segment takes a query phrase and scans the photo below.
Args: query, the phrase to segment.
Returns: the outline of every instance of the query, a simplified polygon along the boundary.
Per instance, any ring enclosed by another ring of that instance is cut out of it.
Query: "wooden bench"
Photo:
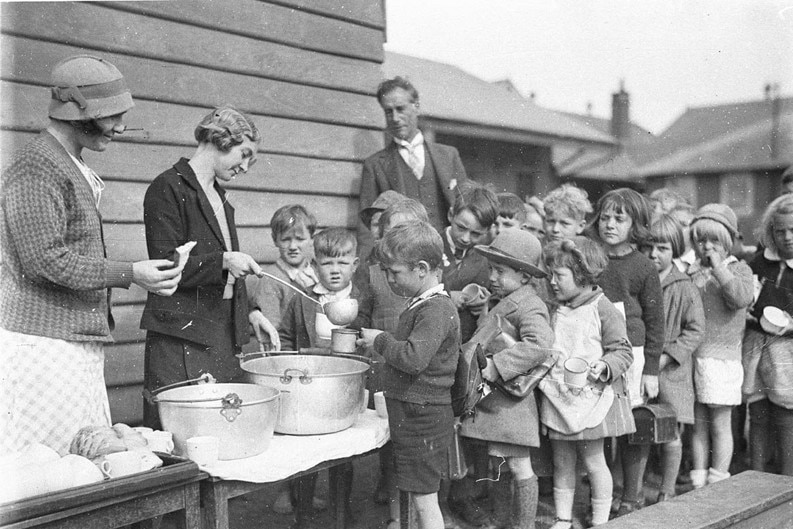
[[[793,477],[753,471],[746,471],[721,482],[699,489],[619,518],[601,526],[605,529],[720,529],[724,528],[739,529],[774,529],[793,528]]]

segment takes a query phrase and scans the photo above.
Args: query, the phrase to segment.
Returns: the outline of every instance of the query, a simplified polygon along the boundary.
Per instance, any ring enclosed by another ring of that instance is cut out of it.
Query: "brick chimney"
[[[630,97],[624,88],[624,80],[620,80],[620,92],[612,94],[612,109],[611,132],[614,137],[620,142],[624,142],[628,140],[630,133],[630,118],[629,114],[630,106]]]

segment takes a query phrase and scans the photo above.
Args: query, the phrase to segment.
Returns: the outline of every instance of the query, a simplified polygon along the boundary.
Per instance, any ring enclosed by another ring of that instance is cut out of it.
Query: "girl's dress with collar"
[[[537,295],[532,287],[527,285],[516,290],[499,302],[480,323],[480,328],[490,325],[498,325],[499,317],[509,323],[508,327],[516,335],[510,337],[515,344],[492,352],[492,358],[500,377],[506,381],[528,371],[543,361],[554,344],[554,334],[550,324],[550,318],[545,304]],[[477,404],[474,415],[462,422],[461,434],[467,437],[485,440],[502,446],[497,447],[504,456],[525,457],[529,455],[528,446],[539,447],[539,416],[534,392],[519,400],[495,389]]]
[[[692,373],[692,357],[704,334],[705,317],[699,293],[687,275],[680,271],[677,267],[673,266],[670,272],[661,282],[664,300],[666,320],[663,351],[673,359],[659,375],[659,401],[673,405],[679,423],[694,424],[694,391]]]
[[[627,338],[624,318],[598,287],[593,287],[557,309],[552,319],[555,335],[554,348],[560,351],[561,355],[539,386],[543,394],[540,411],[542,424],[549,428],[550,439],[571,441],[619,436],[636,431],[629,396],[623,375],[628,370],[633,358],[630,343]],[[589,382],[581,391],[572,391],[564,381],[564,361],[571,357],[583,357],[589,364],[599,359],[607,363],[606,381]]]
[[[720,263],[718,272],[703,266],[699,261],[689,268],[688,273],[701,295],[706,319],[705,334],[694,356],[694,379],[697,401],[705,404],[722,405],[737,405],[741,403],[741,390],[743,378],[742,359],[742,342],[746,321],[747,308],[753,299],[753,287],[752,272],[747,264],[731,256]],[[725,274],[723,283],[715,276]]]
[[[743,392],[750,402],[766,397],[774,403],[784,408],[793,409],[793,334],[778,336],[765,332],[759,324],[759,320],[765,307],[772,306],[793,313],[793,259],[783,260],[774,252],[767,248],[752,260],[750,267],[757,280],[757,298],[750,312],[752,317],[747,325],[743,346],[743,365],[745,372]]]

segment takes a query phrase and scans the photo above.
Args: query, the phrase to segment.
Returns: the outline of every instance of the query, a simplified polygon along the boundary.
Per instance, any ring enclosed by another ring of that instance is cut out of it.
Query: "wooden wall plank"
[[[240,0],[233,5],[205,0],[194,0],[190,2],[100,2],[105,7],[175,20],[237,34],[293,45],[301,48],[359,58],[380,63],[384,60],[382,30],[362,26],[286,7],[253,0]]]
[[[142,383],[144,371],[144,342],[137,342],[129,344],[112,344],[105,346],[105,378],[107,386],[117,386]]]
[[[107,387],[111,413],[111,419],[114,424],[119,422],[134,426],[142,424],[143,416],[143,401],[142,392],[143,388],[142,384],[127,386],[109,386]]]
[[[258,162],[247,175],[234,180],[235,187],[265,191],[339,195],[354,197],[358,195],[360,186],[361,163],[272,154],[259,153]],[[181,157],[190,157],[194,151],[193,147],[134,143],[123,141],[114,141],[105,153],[83,152],[86,161],[104,180],[119,179],[149,182],[157,175],[173,165]],[[0,130],[0,166],[5,166],[7,157],[34,137],[35,133]]]
[[[228,201],[235,207],[236,223],[238,227],[253,226],[266,226],[277,209],[285,205],[299,203],[314,213],[321,225],[350,225],[357,212],[348,211],[349,199],[342,197],[336,197],[312,195],[301,195],[288,193],[278,194],[249,190],[237,189],[226,187]],[[122,222],[126,223],[143,222],[143,200],[148,184],[143,182],[108,181],[100,203],[100,210],[106,223]]]
[[[372,96],[381,77],[379,66],[382,56],[367,60],[330,55],[319,48],[314,50],[300,49],[254,37],[225,32],[222,24],[198,27],[193,24],[108,8],[95,3],[65,2],[16,2],[4,7],[0,27],[4,31],[18,36],[163,61],[253,76],[364,93]],[[329,40],[348,36],[320,26],[319,22],[350,28],[356,27],[312,15],[303,15],[310,17],[304,30],[313,35],[327,35]],[[222,17],[221,13],[244,18],[255,24],[258,12],[247,13],[239,10],[243,5],[235,6],[216,2],[203,5],[214,6],[203,18]],[[194,2],[137,2],[144,12],[158,5],[173,10],[198,14],[202,12]],[[366,42],[358,43],[352,34],[341,41],[354,48],[371,49],[371,37],[382,39],[378,31],[359,28],[372,34]],[[267,28],[261,28],[257,35],[267,36]],[[79,21],[93,19],[95,24],[87,25]],[[285,31],[295,26],[286,24]]]
[[[298,155],[358,162],[382,147],[382,133],[371,130],[270,117],[251,115],[262,136],[261,150],[272,153]],[[129,141],[152,144],[173,144],[193,147],[195,143],[193,136],[194,128],[208,109],[149,101],[138,99],[135,106],[124,119],[129,127],[144,127],[148,133],[147,137],[129,135],[117,138],[119,142]],[[32,132],[40,130],[47,122],[47,103],[50,91],[42,87],[2,81],[0,87],[3,96],[0,100],[0,113],[3,117],[3,128]],[[260,171],[264,169],[255,167],[254,171]]]
[[[104,228],[106,248],[110,259],[125,261],[135,261],[147,259],[147,254],[145,240],[145,232],[142,224],[105,224]],[[257,262],[264,263],[274,262],[279,255],[273,244],[269,228],[255,227],[243,227],[238,229],[238,234],[240,241],[240,249],[255,258]],[[345,226],[353,230],[354,224],[350,223]]]
[[[384,0],[380,1],[362,0],[347,0],[343,2],[336,0],[269,0],[269,3],[278,4],[305,10],[311,12],[320,13],[334,17],[378,28],[386,28]]]
[[[135,98],[198,106],[213,107],[227,102],[246,112],[257,114],[368,128],[376,131],[382,128],[382,113],[375,98],[371,96],[258,77],[256,73],[242,74],[186,64],[105,52],[98,48],[94,50],[40,41],[25,37],[5,36],[2,41],[1,58],[4,79],[24,83],[48,85],[52,66],[64,58],[79,53],[94,53],[112,62],[124,75]],[[323,68],[335,66],[336,59],[317,55],[316,65]],[[375,87],[381,77],[375,65],[369,65],[373,72],[377,72],[371,81]],[[172,42],[161,38],[157,42]]]

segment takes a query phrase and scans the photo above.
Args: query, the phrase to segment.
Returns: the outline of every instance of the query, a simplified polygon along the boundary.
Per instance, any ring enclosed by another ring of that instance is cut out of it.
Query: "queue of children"
[[[351,297],[359,300],[359,352],[371,357],[373,367],[368,389],[385,393],[392,442],[381,453],[380,478],[375,494],[378,503],[391,502],[389,528],[399,527],[398,491],[410,492],[421,529],[457,528],[456,517],[476,526],[513,529],[534,528],[539,490],[535,468],[551,463],[536,456],[541,441],[552,446],[554,529],[570,529],[579,467],[585,469],[591,493],[590,526],[640,509],[645,503],[643,487],[651,445],[631,443],[628,436],[637,429],[632,410],[653,401],[671,408],[678,422],[676,438],[659,446],[660,502],[675,496],[686,439],[690,441],[691,484],[696,488],[728,478],[733,451],[732,408],[749,403],[751,467],[763,471],[771,460],[786,474],[793,474],[793,397],[790,352],[793,348],[793,324],[788,313],[793,305],[793,194],[774,200],[763,218],[760,249],[748,265],[730,253],[738,239],[737,217],[725,204],[709,204],[695,211],[681,200],[650,199],[628,188],[606,192],[593,209],[585,192],[569,183],[526,205],[514,195],[468,183],[460,187],[448,215],[450,226],[440,234],[429,225],[423,205],[389,190],[360,214],[376,244],[359,267],[355,236],[345,229],[329,228],[315,234],[316,220],[300,206],[281,207],[271,222],[280,257],[272,271],[321,302]],[[330,323],[318,318],[317,304],[255,277],[249,290],[252,301],[278,328],[282,346],[291,349],[329,346]],[[454,418],[450,395],[462,343],[479,337],[488,328],[499,330],[484,343],[483,396],[470,414]],[[469,472],[465,479],[449,482],[449,449],[458,423]],[[788,315],[779,328],[762,315],[769,306]],[[582,365],[578,379],[572,378],[576,361]]]

